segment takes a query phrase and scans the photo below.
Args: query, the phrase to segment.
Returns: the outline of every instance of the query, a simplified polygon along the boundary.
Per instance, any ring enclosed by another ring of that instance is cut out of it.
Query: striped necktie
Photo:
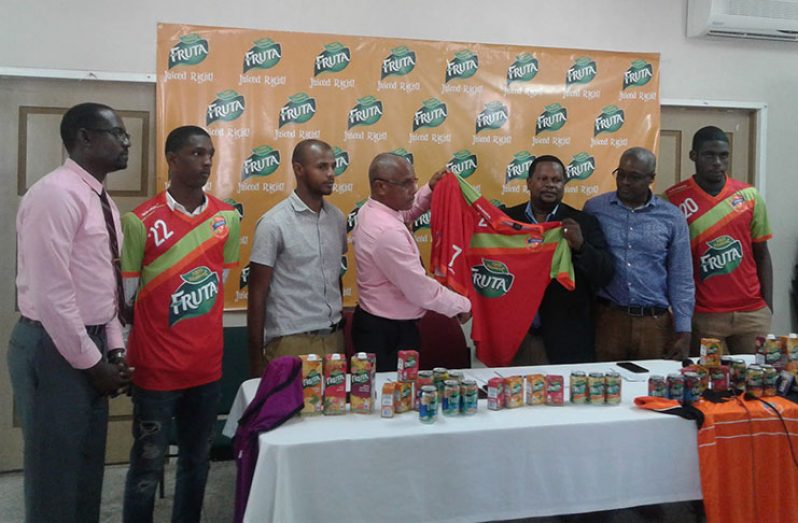
[[[109,244],[116,283],[116,293],[117,315],[122,325],[126,325],[127,321],[124,312],[125,303],[120,260],[119,253],[119,246],[110,203],[105,189],[99,195],[105,220],[106,227],[109,237]]]

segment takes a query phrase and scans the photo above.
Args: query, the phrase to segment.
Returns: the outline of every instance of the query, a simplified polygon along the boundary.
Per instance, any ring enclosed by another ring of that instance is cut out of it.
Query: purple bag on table
[[[239,420],[237,430],[232,442],[237,468],[235,507],[235,522],[242,522],[249,495],[259,450],[258,443],[259,434],[276,428],[302,410],[304,404],[303,389],[301,379],[301,359],[294,356],[282,356],[271,361],[266,368],[255,396]]]

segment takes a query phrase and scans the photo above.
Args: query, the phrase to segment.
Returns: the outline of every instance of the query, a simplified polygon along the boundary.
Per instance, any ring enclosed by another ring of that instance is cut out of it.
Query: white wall
[[[293,1],[247,0],[223,2],[196,0],[118,2],[37,0],[30,2],[0,1],[0,66],[144,73],[155,72],[156,22],[197,24],[345,34],[629,51],[654,51],[662,54],[661,98],[764,102],[768,104],[766,196],[775,237],[770,243],[775,265],[775,314],[773,331],[786,334],[791,328],[788,292],[792,268],[795,261],[798,230],[794,225],[798,185],[789,153],[797,119],[798,44],[745,41],[710,41],[685,38],[686,1],[614,0],[595,1],[575,0],[540,1],[410,0],[387,2],[383,0]]]

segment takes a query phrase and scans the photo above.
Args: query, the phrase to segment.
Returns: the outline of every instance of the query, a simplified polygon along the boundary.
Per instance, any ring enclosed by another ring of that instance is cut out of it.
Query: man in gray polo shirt
[[[317,140],[306,140],[299,143],[293,151],[292,164],[297,184],[294,192],[263,215],[257,224],[250,260],[248,307],[247,312],[250,367],[252,375],[261,376],[266,361],[284,355],[344,353],[340,275],[341,257],[347,250],[345,217],[339,209],[323,199],[333,191],[335,161],[332,149],[327,143]]]

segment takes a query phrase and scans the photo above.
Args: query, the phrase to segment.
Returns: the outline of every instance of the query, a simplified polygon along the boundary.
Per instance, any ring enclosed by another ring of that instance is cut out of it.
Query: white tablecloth
[[[245,518],[249,522],[408,522],[474,522],[592,511],[701,498],[695,423],[682,418],[638,409],[633,404],[633,398],[647,393],[646,381],[624,381],[621,406],[576,405],[523,407],[511,410],[487,411],[486,400],[480,400],[478,414],[470,417],[439,417],[434,425],[421,424],[415,412],[401,414],[389,420],[373,415],[298,417],[259,437],[260,451]],[[224,430],[231,437],[242,412],[254,395],[260,380],[249,380],[242,385]],[[602,364],[538,367],[534,370],[564,375],[567,387],[570,370],[619,370],[614,364]],[[505,376],[530,373],[531,368],[465,370],[465,375],[487,380],[497,371]],[[677,371],[680,365],[672,361],[652,360],[637,362],[659,375]],[[380,373],[377,379],[379,384],[396,373]]]

